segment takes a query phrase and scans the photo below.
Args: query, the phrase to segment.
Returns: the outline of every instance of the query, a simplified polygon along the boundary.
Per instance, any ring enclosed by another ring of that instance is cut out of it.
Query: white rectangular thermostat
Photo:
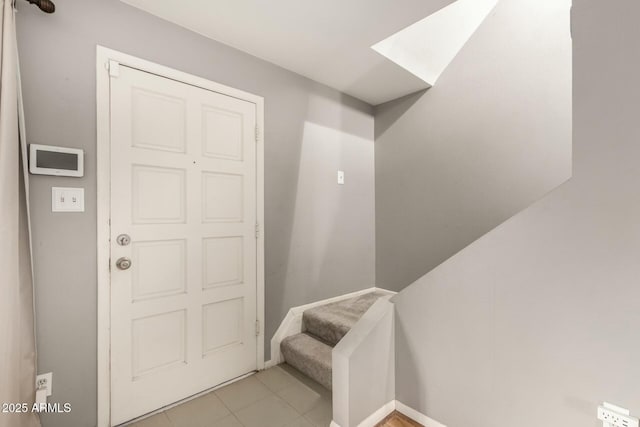
[[[82,177],[84,172],[84,153],[82,149],[48,146],[44,145],[30,144],[29,170],[31,174],[76,177]]]

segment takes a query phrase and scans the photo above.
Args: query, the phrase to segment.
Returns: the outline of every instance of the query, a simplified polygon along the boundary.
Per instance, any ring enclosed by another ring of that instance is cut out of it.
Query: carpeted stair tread
[[[302,333],[285,338],[281,343],[281,351],[287,363],[325,387],[331,390],[332,376],[332,347],[325,343],[305,333]]]
[[[371,292],[359,296],[305,310],[303,314],[302,325],[303,333],[287,337],[280,344],[282,356],[287,363],[296,369],[319,383],[328,389],[332,389],[332,349],[349,331],[372,305],[380,298],[388,294],[381,292]]]
[[[304,311],[303,316],[303,330],[310,334],[319,338],[334,346],[342,339],[364,314],[375,302],[378,299],[387,294],[380,292],[372,292],[352,298],[312,308]]]

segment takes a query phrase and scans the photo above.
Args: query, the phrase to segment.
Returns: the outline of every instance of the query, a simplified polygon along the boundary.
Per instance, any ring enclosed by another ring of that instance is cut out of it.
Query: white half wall
[[[389,301],[389,296],[376,301],[358,322],[332,351],[333,362],[333,422],[342,427],[355,427],[374,414],[382,419],[389,402],[395,400],[395,343],[394,320],[394,304]]]

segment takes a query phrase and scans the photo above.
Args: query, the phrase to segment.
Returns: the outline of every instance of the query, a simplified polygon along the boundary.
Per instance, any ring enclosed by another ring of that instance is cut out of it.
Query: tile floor
[[[332,417],[332,393],[287,365],[283,364],[261,372],[155,415],[132,424],[127,427],[329,427]]]

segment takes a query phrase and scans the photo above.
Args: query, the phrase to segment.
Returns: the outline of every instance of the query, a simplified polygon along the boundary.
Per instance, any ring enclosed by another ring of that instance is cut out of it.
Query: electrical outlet
[[[39,390],[46,389],[47,393],[46,396],[51,396],[52,392],[52,374],[51,372],[43,374],[37,375],[36,380],[36,390]]]
[[[631,417],[628,410],[606,403],[603,405],[598,407],[598,419],[603,421],[603,427],[639,427],[639,418]]]

